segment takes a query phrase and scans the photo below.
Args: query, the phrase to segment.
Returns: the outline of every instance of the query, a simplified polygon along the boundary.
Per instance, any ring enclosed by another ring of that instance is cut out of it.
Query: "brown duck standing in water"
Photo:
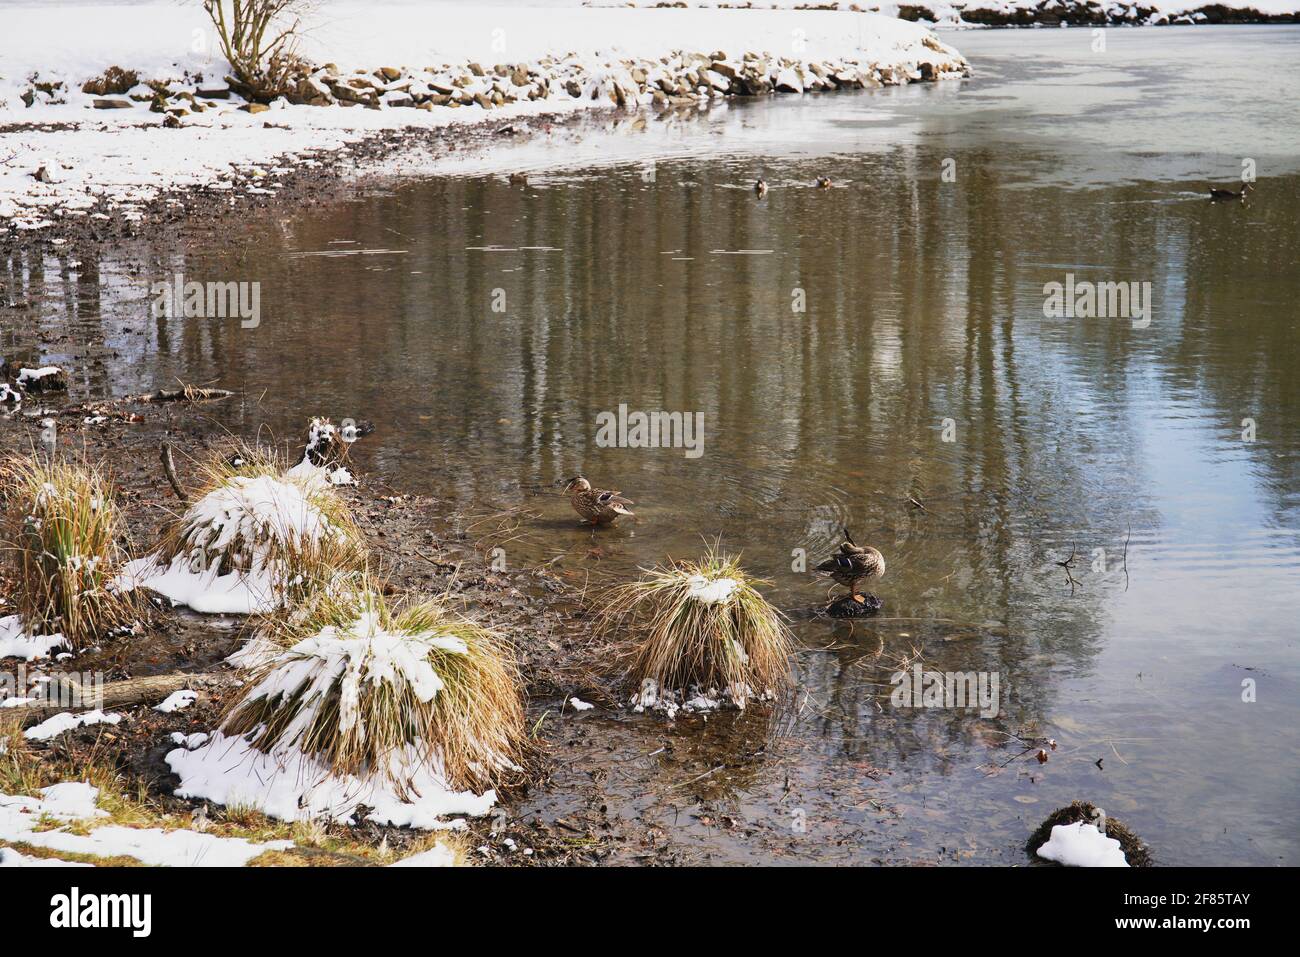
[[[844,531],[845,541],[841,544],[839,552],[817,566],[816,570],[828,575],[836,582],[849,588],[851,600],[861,601],[857,593],[857,584],[861,579],[882,578],[886,569],[886,564],[882,554],[875,548],[868,546],[856,546],[847,528]]]
[[[569,495],[571,505],[584,521],[593,525],[610,525],[620,516],[635,516],[627,507],[635,503],[621,496],[617,490],[605,490],[593,489],[589,482],[582,476],[575,476],[565,485],[565,493]]]

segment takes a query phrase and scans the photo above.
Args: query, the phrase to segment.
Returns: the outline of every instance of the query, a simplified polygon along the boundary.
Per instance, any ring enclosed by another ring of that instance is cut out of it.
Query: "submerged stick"
[[[205,401],[223,399],[233,397],[236,393],[223,389],[191,386],[187,385],[180,389],[170,390],[160,390],[150,393],[127,396],[118,401],[137,402],[156,402]]]
[[[175,468],[172,449],[169,443],[165,441],[161,443],[160,457],[165,475],[182,505],[189,505],[188,496],[179,482]]]

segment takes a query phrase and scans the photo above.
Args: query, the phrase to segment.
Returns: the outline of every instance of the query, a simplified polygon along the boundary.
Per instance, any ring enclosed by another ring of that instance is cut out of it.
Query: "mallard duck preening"
[[[815,182],[816,187],[820,189],[828,189],[832,187],[832,182],[830,178],[826,176],[818,176]]]
[[[593,525],[610,525],[620,516],[635,516],[627,507],[635,503],[622,497],[617,490],[605,490],[593,489],[590,483],[582,476],[575,476],[565,485],[565,493],[569,495],[571,505],[584,521]]]
[[[1253,187],[1251,183],[1247,182],[1243,184],[1240,190],[1235,190],[1216,188],[1211,188],[1209,192],[1212,201],[1227,200],[1233,199],[1240,200],[1244,200]]]
[[[883,577],[886,569],[886,564],[882,554],[875,548],[868,546],[856,546],[847,528],[844,531],[845,541],[841,544],[839,552],[816,567],[817,571],[828,575],[836,582],[849,588],[851,599],[858,600],[856,585],[861,579],[878,578]]]
[[[761,198],[764,197],[768,190],[767,182],[761,177],[757,179],[754,185],[754,191],[757,197]]]

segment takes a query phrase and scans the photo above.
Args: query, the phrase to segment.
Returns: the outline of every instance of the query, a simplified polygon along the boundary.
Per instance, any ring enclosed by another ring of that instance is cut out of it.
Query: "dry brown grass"
[[[781,694],[789,687],[792,638],[783,616],[755,587],[763,582],[749,577],[739,565],[738,558],[725,555],[713,547],[700,562],[681,561],[647,570],[641,579],[613,587],[597,608],[597,631],[611,637],[630,632],[636,645],[628,654],[628,677],[635,687],[644,688],[647,681],[653,681],[658,689],[685,694],[693,687],[706,691],[713,689],[729,694],[735,703],[743,705],[751,695]],[[705,602],[695,595],[701,578],[707,583],[729,578],[736,585],[726,600]]]
[[[83,649],[136,622],[141,610],[138,600],[111,587],[125,559],[125,524],[114,500],[111,483],[99,468],[86,464],[32,457],[13,457],[0,464],[0,482],[5,508],[2,545],[11,580],[8,588],[26,631],[32,635],[63,633],[73,650]]]

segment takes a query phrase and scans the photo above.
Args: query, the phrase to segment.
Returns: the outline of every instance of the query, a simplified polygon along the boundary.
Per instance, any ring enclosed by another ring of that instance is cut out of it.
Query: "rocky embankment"
[[[958,52],[929,36],[922,41],[923,53],[911,62],[890,64],[849,57],[804,60],[755,51],[732,58],[725,52],[678,52],[659,58],[630,58],[597,62],[579,56],[545,57],[533,62],[484,65],[475,62],[418,69],[391,66],[344,71],[331,62],[319,67],[307,65],[287,75],[277,90],[268,92],[243,86],[231,76],[215,79],[187,74],[172,80],[154,79],[142,83],[133,71],[116,67],[80,87],[95,110],[128,109],[143,104],[178,125],[186,116],[235,105],[250,113],[264,112],[276,104],[425,110],[475,108],[490,110],[516,103],[585,100],[620,108],[678,106],[726,96],[747,96],[870,88],[967,75],[968,65]],[[34,77],[22,94],[23,102],[57,106],[69,102],[64,81]]]
[[[0,239],[42,235],[57,241],[85,231],[78,224],[140,223],[153,203],[168,202],[175,210],[190,196],[223,192],[228,198],[283,195],[289,178],[309,166],[321,181],[324,165],[459,126],[467,138],[478,124],[523,133],[537,122],[594,108],[649,111],[698,108],[728,98],[870,88],[967,75],[966,59],[917,24],[873,15],[583,9],[569,31],[543,8],[512,9],[509,53],[486,42],[502,8],[459,8],[440,32],[437,47],[413,39],[434,14],[413,10],[414,25],[401,32],[394,21],[342,4],[330,10],[347,17],[348,30],[331,19],[314,25],[304,49],[271,79],[241,85],[222,56],[178,55],[155,37],[182,34],[196,11],[163,6],[98,9],[102,30],[118,39],[99,43],[88,26],[56,57],[0,35],[0,61],[12,63],[0,76]],[[40,38],[52,25],[37,9],[22,17],[27,36]],[[153,20],[173,24],[170,35]]]

